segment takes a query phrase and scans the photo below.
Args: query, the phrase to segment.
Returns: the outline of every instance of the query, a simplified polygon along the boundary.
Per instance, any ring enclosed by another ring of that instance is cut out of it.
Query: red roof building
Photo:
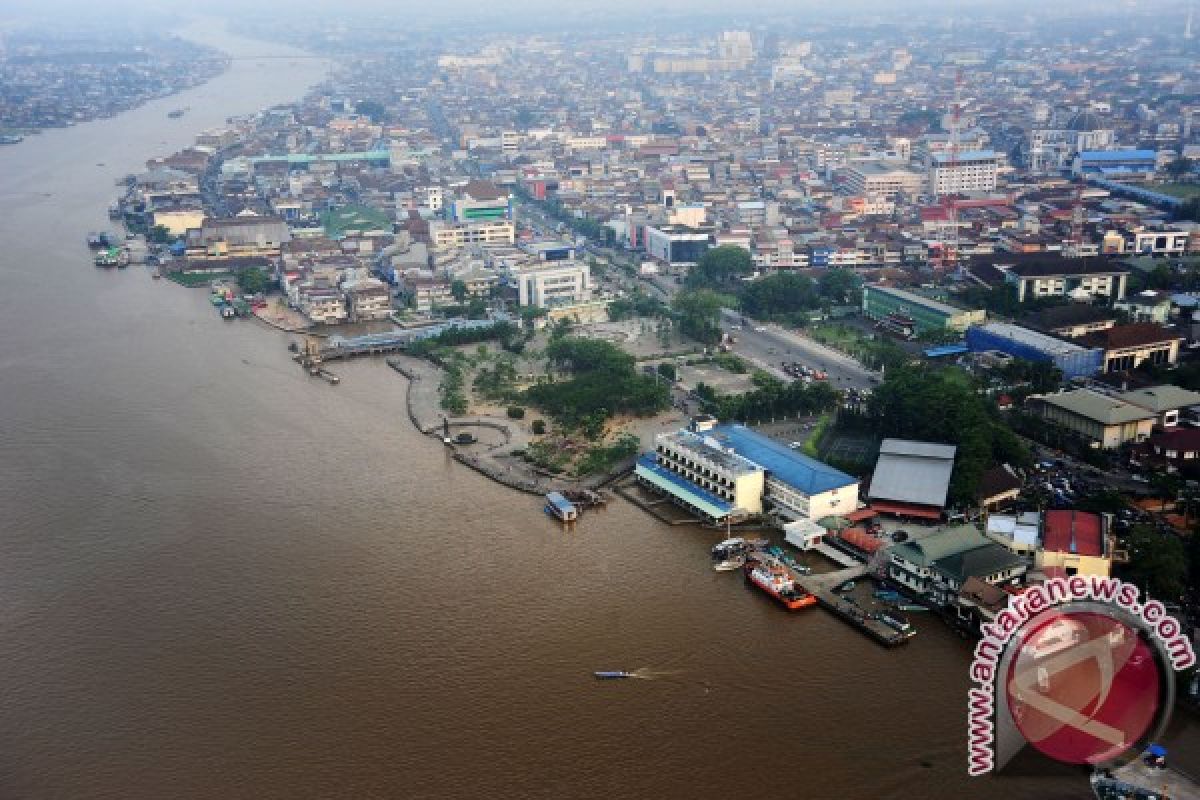
[[[1098,514],[1073,510],[1050,510],[1045,513],[1043,527],[1042,546],[1036,553],[1035,566],[1048,574],[1052,568],[1061,568],[1066,576],[1089,575],[1106,576],[1110,575],[1112,558],[1104,518]]]

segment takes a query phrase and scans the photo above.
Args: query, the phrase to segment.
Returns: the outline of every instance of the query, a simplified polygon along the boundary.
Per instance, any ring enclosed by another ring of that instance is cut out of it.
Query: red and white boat
[[[748,582],[756,586],[789,610],[797,610],[815,605],[816,598],[796,585],[788,568],[772,558],[749,559],[744,567],[744,573]]]

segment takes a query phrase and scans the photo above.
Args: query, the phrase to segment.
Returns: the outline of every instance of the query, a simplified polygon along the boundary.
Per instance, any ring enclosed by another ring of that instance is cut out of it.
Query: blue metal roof
[[[968,352],[968,347],[964,344],[953,344],[935,347],[924,350],[925,357],[933,358],[951,355],[963,354]]]
[[[561,511],[568,512],[572,512],[576,511],[574,504],[569,501],[559,492],[551,492],[545,495],[546,501]]]
[[[707,434],[739,454],[767,470],[771,476],[809,495],[817,494],[858,483],[856,479],[825,464],[802,454],[751,430],[741,424],[719,425]]]
[[[713,516],[719,517],[729,514],[734,508],[731,504],[675,473],[659,465],[653,453],[645,453],[638,457],[637,472],[656,478],[653,482],[666,490],[683,497],[694,505],[709,511],[716,510]]]
[[[1113,151],[1080,151],[1079,157],[1085,161],[1114,161],[1156,159],[1158,154],[1153,150],[1117,150]]]

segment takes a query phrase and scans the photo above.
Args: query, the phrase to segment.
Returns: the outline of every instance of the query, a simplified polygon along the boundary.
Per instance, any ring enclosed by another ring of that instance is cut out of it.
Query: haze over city
[[[1200,797],[1200,686],[1194,665],[1200,604],[1200,19],[1191,0],[1147,2],[631,2],[228,2],[10,0],[0,11],[0,632],[0,797],[824,797],[1033,798]]]

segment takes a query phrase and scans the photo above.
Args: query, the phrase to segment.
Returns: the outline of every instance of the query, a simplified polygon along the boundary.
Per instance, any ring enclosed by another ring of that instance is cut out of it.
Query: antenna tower
[[[949,221],[951,229],[950,238],[943,259],[944,264],[961,272],[960,255],[960,239],[957,195],[960,183],[958,177],[959,155],[961,143],[961,107],[962,69],[956,69],[954,89],[954,100],[952,108],[948,166],[953,182],[949,188],[954,190],[948,193],[946,201]]]

